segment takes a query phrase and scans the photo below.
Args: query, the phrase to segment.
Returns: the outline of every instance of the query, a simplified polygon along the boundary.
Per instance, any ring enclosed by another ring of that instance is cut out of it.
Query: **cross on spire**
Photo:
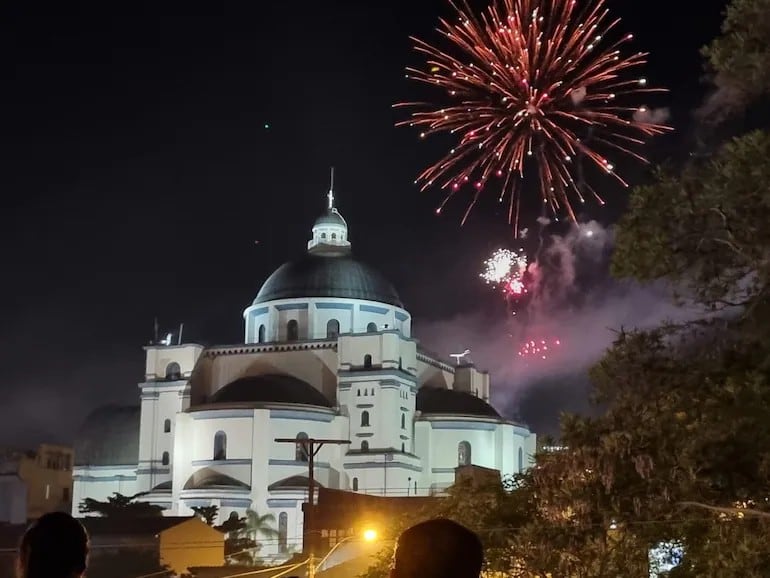
[[[328,203],[328,210],[331,211],[334,207],[334,195],[333,191],[334,183],[334,167],[331,167],[330,188],[327,195]]]

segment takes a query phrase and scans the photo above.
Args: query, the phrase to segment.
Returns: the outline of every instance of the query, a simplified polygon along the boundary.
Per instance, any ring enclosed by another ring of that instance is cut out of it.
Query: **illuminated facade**
[[[469,364],[453,366],[424,351],[411,334],[411,317],[391,284],[372,269],[352,258],[347,224],[334,206],[331,191],[327,210],[314,224],[306,255],[279,267],[265,282],[253,303],[244,311],[245,341],[236,345],[205,347],[195,344],[146,346],[146,371],[140,386],[141,408],[104,408],[86,422],[76,448],[74,504],[86,497],[101,499],[116,491],[124,494],[148,492],[142,499],[165,506],[170,515],[190,515],[194,506],[218,505],[220,521],[249,509],[275,515],[279,538],[266,544],[263,553],[281,557],[300,545],[302,531],[302,504],[307,492],[308,463],[302,444],[276,443],[275,438],[326,438],[351,441],[349,445],[325,445],[316,456],[315,477],[323,487],[387,496],[425,496],[439,493],[454,481],[455,467],[473,464],[511,474],[524,470],[535,449],[535,437],[526,426],[505,420],[489,404],[490,378]]]

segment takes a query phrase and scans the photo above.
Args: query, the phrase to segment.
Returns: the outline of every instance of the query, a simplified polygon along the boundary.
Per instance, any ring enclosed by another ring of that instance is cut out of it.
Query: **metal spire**
[[[327,195],[328,201],[328,210],[331,211],[334,209],[334,195],[333,191],[334,185],[334,167],[331,167],[330,189]]]

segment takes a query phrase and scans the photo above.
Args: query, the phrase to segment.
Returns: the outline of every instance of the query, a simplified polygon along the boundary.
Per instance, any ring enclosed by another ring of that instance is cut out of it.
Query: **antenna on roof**
[[[182,343],[182,337],[184,325],[184,323],[180,323],[180,326],[178,336],[178,345],[181,345]]]
[[[330,187],[329,191],[327,195],[328,201],[328,210],[330,211],[334,209],[334,195],[333,191],[334,187],[334,168],[332,165],[330,172]]]
[[[465,349],[465,351],[461,353],[456,353],[450,354],[450,358],[451,357],[455,358],[456,362],[456,363],[459,367],[461,360],[470,354],[470,349]]]

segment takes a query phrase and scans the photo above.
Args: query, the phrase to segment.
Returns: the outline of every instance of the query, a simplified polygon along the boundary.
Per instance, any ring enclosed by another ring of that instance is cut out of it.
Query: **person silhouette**
[[[69,514],[58,512],[46,514],[31,524],[23,536],[19,545],[18,574],[20,578],[81,578],[86,570],[88,553],[88,536],[83,526]]]
[[[479,578],[483,563],[483,546],[477,535],[462,525],[447,519],[438,518],[426,521],[411,527],[403,532],[398,539],[394,556],[394,562],[390,578]]]

